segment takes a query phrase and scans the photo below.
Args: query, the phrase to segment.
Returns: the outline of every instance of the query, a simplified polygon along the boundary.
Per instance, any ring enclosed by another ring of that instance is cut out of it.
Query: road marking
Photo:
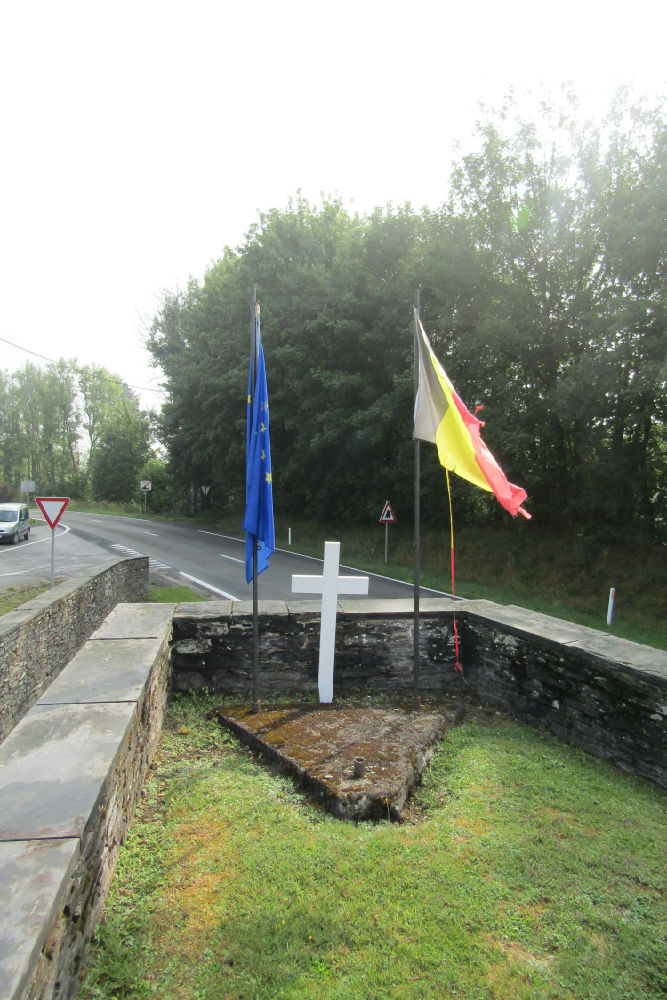
[[[341,568],[349,570],[355,573],[360,573],[373,578],[403,585],[407,587],[412,586],[409,582],[388,576],[368,571],[361,570],[357,567],[352,567],[341,564]],[[320,563],[322,563],[322,559],[306,555],[298,552],[293,549],[287,549],[276,546],[275,551],[287,555],[291,555],[301,559],[306,559]],[[242,543],[244,540],[234,536],[230,536],[201,529],[197,529],[201,533],[207,534],[237,542]],[[424,591],[430,593],[445,597],[452,598],[450,593],[420,585],[420,592]],[[463,598],[454,597],[458,600]],[[239,560],[241,563],[245,560]]]
[[[244,563],[244,560],[238,558],[223,554],[219,554],[220,557],[223,558],[242,564]]]
[[[239,602],[238,598],[208,583],[186,573],[180,570],[180,575],[205,588],[224,597],[224,598],[234,602]]]
[[[143,533],[149,535],[151,535],[155,537],[159,537],[158,533],[153,532],[145,530],[144,529]]]
[[[201,533],[224,539],[230,540],[241,543],[244,543],[245,540],[234,536],[230,536],[223,534],[210,531],[203,529],[197,529],[199,533]]]
[[[0,552],[6,554],[13,552],[16,554],[23,549],[33,545],[51,541],[50,534],[43,538],[23,541],[16,546],[12,545],[2,545]],[[69,533],[71,529],[62,523],[58,523],[56,530],[60,533],[65,534]],[[46,524],[45,520],[41,519],[41,523]],[[63,532],[59,532],[61,528]]]
[[[102,524],[105,522],[99,519],[91,519],[91,522],[94,523]]]
[[[131,556],[140,556],[143,554],[133,549],[118,543],[112,543],[109,547],[114,550],[124,555]]]

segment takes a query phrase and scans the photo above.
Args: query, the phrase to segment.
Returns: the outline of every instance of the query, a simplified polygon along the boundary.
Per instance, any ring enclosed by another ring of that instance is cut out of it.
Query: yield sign
[[[393,511],[389,500],[387,500],[383,509],[380,519],[380,523],[384,523],[387,524],[391,523],[395,523],[397,519]]]
[[[67,506],[69,502],[70,498],[35,497],[35,501],[41,510],[45,518],[52,530],[54,529]]]

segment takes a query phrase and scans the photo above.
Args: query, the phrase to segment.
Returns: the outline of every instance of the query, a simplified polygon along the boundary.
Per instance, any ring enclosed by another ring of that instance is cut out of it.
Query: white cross
[[[340,543],[327,541],[325,545],[323,576],[312,576],[292,575],[292,592],[322,593],[320,642],[318,674],[318,688],[321,703],[331,703],[333,699],[333,679],[337,600],[338,594],[368,594],[369,578],[358,576],[338,576],[340,552]]]

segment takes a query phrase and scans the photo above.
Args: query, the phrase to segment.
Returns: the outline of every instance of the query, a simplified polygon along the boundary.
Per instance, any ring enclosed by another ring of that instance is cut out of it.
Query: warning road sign
[[[389,500],[387,500],[384,506],[380,519],[380,523],[388,524],[391,523],[396,523],[396,517],[393,511]]]
[[[41,510],[47,522],[53,531],[63,513],[69,503],[70,498],[35,497],[35,501]]]

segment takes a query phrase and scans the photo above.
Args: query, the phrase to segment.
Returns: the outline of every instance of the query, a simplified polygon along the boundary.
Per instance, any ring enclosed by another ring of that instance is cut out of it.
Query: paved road
[[[149,555],[152,574],[190,585],[210,596],[246,600],[252,599],[252,586],[245,583],[244,552],[245,544],[241,536],[235,537],[199,525],[167,522],[153,522],[135,518],[66,512],[55,533],[55,569],[57,577],[66,577],[106,562],[113,556]],[[34,581],[50,578],[51,532],[44,522],[33,525],[30,540],[13,546],[0,546],[0,590]],[[269,568],[259,578],[259,600],[306,600],[310,595],[292,595],[291,578],[293,574],[322,574],[322,561],[281,549],[272,556]],[[410,585],[375,575],[364,573],[370,577],[369,596],[373,598],[412,598],[412,589]],[[340,567],[345,576],[359,572],[348,567]],[[424,596],[435,596],[441,593],[421,588]]]

